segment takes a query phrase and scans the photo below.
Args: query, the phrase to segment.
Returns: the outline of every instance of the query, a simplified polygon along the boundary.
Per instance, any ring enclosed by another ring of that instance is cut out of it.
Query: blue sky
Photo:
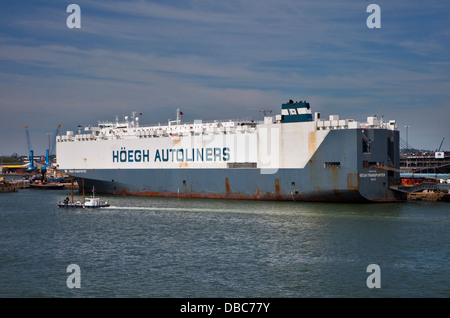
[[[445,136],[443,148],[450,151],[450,1],[376,1],[231,0],[155,1],[79,0],[75,1],[2,1],[0,15],[0,153],[4,155],[28,153],[24,126],[28,125],[35,154],[44,154],[48,143],[47,133],[54,133],[59,123],[62,131],[75,130],[78,125],[96,124],[98,120],[114,120],[115,115],[128,115],[133,111],[142,112],[141,123],[163,123],[174,117],[177,106],[183,111],[185,121],[251,117],[262,119],[260,113],[249,109],[256,108],[269,109],[278,114],[282,103],[290,99],[310,101],[313,111],[320,111],[323,117],[332,114],[363,121],[371,114],[397,120],[402,139],[406,139],[405,125],[410,126],[408,135],[410,146],[435,150]],[[68,29],[66,7],[73,2],[81,7],[81,29]],[[368,29],[366,8],[373,2],[381,7],[381,29]]]

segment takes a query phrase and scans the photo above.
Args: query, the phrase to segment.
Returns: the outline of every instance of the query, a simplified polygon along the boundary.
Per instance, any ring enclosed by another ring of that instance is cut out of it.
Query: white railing
[[[345,129],[352,129],[363,128],[367,129],[370,128],[377,129],[381,129],[396,130],[397,128],[395,119],[388,122],[384,122],[383,118],[379,119],[375,116],[371,116],[367,118],[367,122],[363,123],[356,121],[352,119],[346,119],[342,120],[336,115],[330,115],[328,120],[316,119],[316,124],[317,130]]]

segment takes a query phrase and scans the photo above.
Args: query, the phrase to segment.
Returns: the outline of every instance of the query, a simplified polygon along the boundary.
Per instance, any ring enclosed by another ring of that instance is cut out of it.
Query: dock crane
[[[56,143],[56,138],[59,133],[61,126],[61,124],[59,124],[55,132],[52,137],[52,142],[51,144],[49,139],[49,149],[46,149],[46,163],[45,167],[42,168],[44,174],[50,165],[50,155],[53,154]]]
[[[438,152],[440,152],[440,150],[442,146],[443,142],[445,138],[444,136],[437,151]]]
[[[30,164],[28,168],[27,167],[27,171],[32,172],[30,171],[34,171],[38,168],[34,166],[34,153],[32,149],[31,148],[30,136],[29,135],[28,127],[29,126],[25,125],[27,141],[28,148],[29,154],[29,160]]]

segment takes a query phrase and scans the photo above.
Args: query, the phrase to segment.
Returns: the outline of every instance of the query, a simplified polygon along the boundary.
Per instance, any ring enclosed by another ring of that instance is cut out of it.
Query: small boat
[[[93,208],[108,207],[110,206],[107,201],[102,202],[99,198],[95,198],[93,197],[91,198],[86,198],[84,205],[84,208]]]
[[[64,184],[55,182],[36,182],[30,184],[30,188],[35,189],[53,190],[64,189]]]
[[[65,200],[58,202],[58,207],[63,208],[97,208],[108,207],[110,206],[108,202],[106,201],[100,201],[100,198],[98,198],[94,197],[94,189],[93,187],[92,193],[92,197],[88,198],[87,198],[82,202],[78,200],[74,202],[72,201],[70,204],[68,196]]]
[[[58,207],[63,208],[97,208],[108,207],[110,206],[107,201],[103,202],[99,200],[101,199],[97,198],[87,198],[85,202],[83,203],[80,201],[76,201],[72,203],[69,202],[65,200],[58,203]]]

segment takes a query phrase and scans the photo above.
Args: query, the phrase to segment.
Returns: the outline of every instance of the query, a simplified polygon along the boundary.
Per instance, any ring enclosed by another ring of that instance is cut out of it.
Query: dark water
[[[339,204],[234,201],[127,197],[101,197],[111,203],[111,208],[92,210],[75,210],[59,209],[55,203],[71,195],[69,190],[37,190],[25,189],[15,193],[0,194],[0,297],[297,297],[450,297],[449,233],[450,225],[449,203]],[[70,274],[65,271],[70,264],[77,264],[80,268],[81,288],[68,288],[66,281]],[[370,274],[366,270],[370,264],[379,264],[381,288],[367,288],[366,280]]]

